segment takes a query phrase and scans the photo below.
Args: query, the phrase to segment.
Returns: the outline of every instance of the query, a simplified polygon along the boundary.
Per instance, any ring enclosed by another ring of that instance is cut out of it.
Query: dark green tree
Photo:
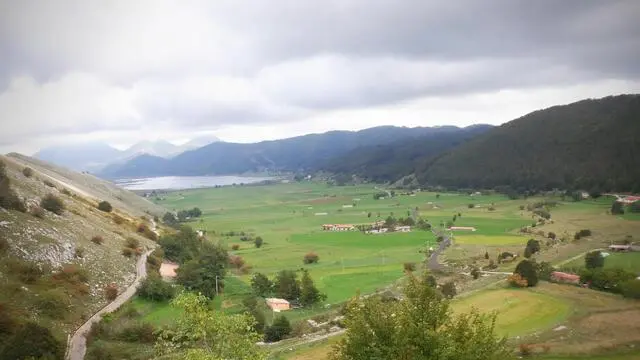
[[[97,208],[102,211],[105,212],[111,212],[112,210],[113,209],[111,204],[107,201],[102,201],[98,204]]]
[[[257,236],[254,241],[254,244],[256,248],[260,248],[263,244],[263,240],[262,237],[258,236]]]
[[[222,247],[207,243],[202,246],[201,254],[194,259],[187,262],[178,268],[176,272],[177,273],[176,282],[182,285],[188,290],[199,292],[209,298],[213,298],[222,288],[224,284],[223,282],[226,271],[225,269],[228,262],[228,254]]]
[[[530,239],[527,243],[525,248],[524,253],[525,258],[529,258],[540,250],[540,245],[539,241],[534,239]]]
[[[159,275],[155,274],[151,274],[141,282],[138,288],[137,292],[138,296],[148,300],[155,301],[167,301],[171,299],[175,296],[175,290],[172,285],[164,281]]]
[[[525,259],[520,262],[516,267],[514,273],[519,274],[523,278],[527,280],[527,286],[532,287],[536,286],[538,282],[538,277],[535,264],[533,261]]]
[[[585,267],[588,269],[602,268],[604,265],[605,259],[600,251],[594,251],[587,253],[585,256]]]
[[[457,294],[457,290],[453,281],[448,281],[442,285],[441,290],[442,294],[446,297],[444,298],[450,299],[456,296]]]
[[[300,289],[300,303],[303,307],[307,307],[323,301],[326,299],[326,295],[321,293],[316,287],[308,271],[303,269],[303,272]]]
[[[265,275],[261,273],[255,273],[251,280],[251,286],[254,292],[257,296],[266,297],[270,296],[272,294],[274,285],[272,281]]]
[[[281,270],[276,276],[274,283],[274,287],[277,297],[285,299],[290,301],[299,299],[301,291],[300,284],[295,271],[289,270]]]
[[[279,341],[283,339],[291,333],[292,329],[289,320],[283,315],[279,315],[274,321],[272,325],[266,328],[265,333],[265,342],[274,342]]]

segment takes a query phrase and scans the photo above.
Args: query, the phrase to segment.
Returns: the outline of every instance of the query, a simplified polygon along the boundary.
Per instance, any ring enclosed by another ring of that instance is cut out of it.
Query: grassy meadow
[[[203,211],[202,217],[188,224],[197,229],[206,231],[209,239],[226,245],[232,254],[241,256],[252,268],[250,274],[228,274],[224,293],[213,301],[217,309],[233,312],[242,310],[241,299],[248,293],[251,273],[261,272],[271,276],[283,269],[308,269],[320,290],[328,294],[326,304],[316,308],[283,312],[293,322],[336,309],[356,293],[367,294],[397,283],[404,276],[403,264],[407,262],[421,263],[424,259],[424,250],[438,245],[432,232],[416,230],[408,233],[367,234],[356,231],[344,232],[322,231],[322,224],[369,224],[389,217],[404,218],[416,212],[438,229],[455,217],[455,226],[475,227],[476,231],[457,231],[453,233],[454,243],[439,259],[456,266],[486,266],[485,252],[493,259],[503,250],[521,254],[528,239],[535,238],[541,241],[543,249],[535,258],[553,263],[583,263],[583,253],[640,232],[640,220],[633,215],[613,216],[607,213],[612,200],[606,197],[578,202],[560,201],[551,211],[552,219],[543,225],[537,224],[532,233],[524,234],[518,230],[534,223],[531,213],[520,208],[541,198],[511,200],[501,195],[477,195],[424,192],[374,200],[373,195],[381,191],[370,185],[336,187],[320,183],[305,182],[262,186],[240,186],[178,191],[160,194],[155,202],[175,211],[197,207]],[[578,347],[601,330],[583,321],[607,323],[623,310],[631,320],[640,318],[640,310],[630,302],[611,295],[573,287],[544,283],[533,289],[509,289],[490,278],[472,281],[459,274],[453,274],[462,295],[451,303],[454,313],[473,309],[497,313],[497,331],[502,335],[550,343],[558,359],[573,359],[574,353],[586,354]],[[274,349],[274,358],[309,359],[324,359],[337,339],[330,338],[311,344],[286,343]],[[167,324],[181,314],[166,303],[153,304],[137,299],[132,304],[147,321],[157,325]],[[640,263],[637,254],[611,254],[606,264],[633,269]],[[557,342],[557,335],[552,329],[560,325],[583,327],[564,338],[577,343]],[[241,241],[241,233],[264,238],[264,245],[257,249],[251,241]],[[609,359],[596,355],[609,343],[605,340],[586,351],[596,359]],[[303,256],[310,252],[319,254],[318,264],[303,265]],[[574,241],[573,234],[582,229],[592,229],[593,236]],[[561,241],[549,246],[547,232],[554,232]],[[515,263],[500,264],[498,271],[512,271]],[[611,359],[631,359],[625,354],[616,354]],[[633,334],[635,325],[628,323],[626,333]],[[625,341],[640,341],[631,335]],[[238,250],[231,250],[232,245],[239,245]],[[268,322],[273,314],[266,314]],[[475,287],[464,284],[480,284]]]

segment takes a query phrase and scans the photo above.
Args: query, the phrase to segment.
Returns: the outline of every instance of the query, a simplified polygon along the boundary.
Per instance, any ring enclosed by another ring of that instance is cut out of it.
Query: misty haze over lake
[[[236,184],[250,184],[275,179],[271,177],[256,177],[234,176],[166,176],[162,177],[155,177],[128,179],[121,179],[115,180],[116,185],[128,190],[179,190],[186,189],[203,188]]]

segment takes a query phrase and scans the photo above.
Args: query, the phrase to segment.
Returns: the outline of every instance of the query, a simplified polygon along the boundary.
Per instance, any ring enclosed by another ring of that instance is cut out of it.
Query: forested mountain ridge
[[[464,128],[447,127],[435,132],[410,139],[403,139],[389,144],[360,147],[342,156],[333,158],[318,166],[319,170],[341,174],[352,174],[376,182],[392,182],[412,173],[418,165],[436,157],[491,129],[491,125],[475,125]]]
[[[465,143],[440,157],[426,161],[416,168],[415,174],[421,184],[441,185],[455,187],[489,188],[506,185],[515,188],[576,188],[600,191],[640,191],[640,95],[635,94],[585,100],[570,104],[536,111],[491,130]]]
[[[352,150],[362,147],[388,144],[402,140],[407,140],[430,134],[439,134],[460,130],[452,126],[430,128],[426,127],[409,128],[405,127],[383,126],[357,131],[333,131],[321,134],[313,134],[285,139],[248,144],[217,142],[192,151],[188,151],[171,159],[165,159],[147,155],[135,158],[125,163],[107,167],[100,175],[111,178],[138,176],[239,174],[248,172],[265,171],[288,171],[311,170],[330,159],[340,157]]]

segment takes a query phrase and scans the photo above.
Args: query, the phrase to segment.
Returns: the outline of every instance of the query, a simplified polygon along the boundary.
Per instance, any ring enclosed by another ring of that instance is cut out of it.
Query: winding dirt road
[[[139,257],[136,267],[136,278],[115,300],[107,305],[95,314],[86,322],[77,329],[70,341],[69,346],[69,350],[67,356],[67,360],[81,360],[84,358],[86,351],[86,336],[93,324],[99,322],[104,314],[110,313],[116,310],[132,297],[136,292],[137,288],[140,283],[146,276],[146,263],[147,257],[152,251],[151,249]]]

